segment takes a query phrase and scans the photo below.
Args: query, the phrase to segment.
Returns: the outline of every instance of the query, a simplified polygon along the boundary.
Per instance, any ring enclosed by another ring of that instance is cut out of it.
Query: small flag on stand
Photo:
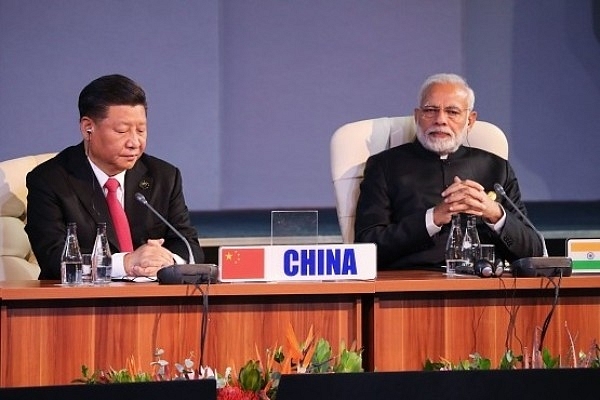
[[[265,275],[264,266],[265,262],[264,248],[234,248],[228,247],[220,249],[221,271],[221,275],[222,279],[246,279],[250,280],[255,279],[264,279]]]
[[[569,239],[567,242],[567,257],[572,258],[573,272],[600,272],[600,239]]]

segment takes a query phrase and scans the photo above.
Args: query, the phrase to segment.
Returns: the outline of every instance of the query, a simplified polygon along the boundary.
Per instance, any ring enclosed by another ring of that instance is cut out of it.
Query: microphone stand
[[[204,281],[215,282],[218,274],[218,267],[214,264],[196,264],[189,242],[182,234],[148,203],[144,195],[138,192],[135,195],[135,199],[144,205],[154,214],[173,232],[182,240],[186,247],[188,252],[189,264],[177,264],[160,269],[157,273],[157,277],[160,283],[167,284],[177,284],[186,283],[193,284],[200,283]]]
[[[218,270],[216,264],[196,264],[191,247],[187,239],[147,202],[146,198],[141,193],[137,192],[134,196],[140,202],[153,212],[159,219],[185,243],[188,253],[188,258],[189,264],[174,265],[160,269],[157,273],[157,277],[160,283],[171,284],[180,284],[184,283],[196,285],[202,296],[202,304],[203,310],[201,322],[200,349],[200,367],[203,367],[204,349],[208,319],[208,292],[205,293],[198,285],[204,281],[209,284],[217,280]]]
[[[543,247],[543,256],[548,258],[548,255],[544,237],[537,229],[524,213],[520,210],[512,200],[506,193],[503,187],[497,182],[494,186],[494,190],[508,202],[511,206],[519,215],[524,221],[527,224],[533,229],[540,239]]]
[[[544,276],[548,277],[557,276],[570,276],[572,272],[572,259],[565,257],[549,257],[547,253],[544,237],[522,211],[516,205],[506,193],[503,187],[498,182],[494,186],[494,190],[508,202],[518,215],[522,218],[525,223],[531,227],[541,240],[543,248],[543,257],[529,257],[521,258],[511,262],[511,271],[514,276],[522,276],[527,277]]]

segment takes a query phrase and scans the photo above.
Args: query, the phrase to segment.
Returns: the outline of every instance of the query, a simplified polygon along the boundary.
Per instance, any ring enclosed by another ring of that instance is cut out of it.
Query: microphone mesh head
[[[506,195],[504,189],[499,183],[495,183],[494,185],[494,189],[496,192],[497,193],[501,195],[501,196],[505,196]]]
[[[134,194],[134,196],[136,200],[146,205],[147,201],[145,197],[145,196],[138,192]]]

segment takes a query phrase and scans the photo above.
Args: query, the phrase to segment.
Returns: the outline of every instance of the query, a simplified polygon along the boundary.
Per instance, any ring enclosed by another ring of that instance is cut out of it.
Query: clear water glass
[[[457,268],[466,267],[468,263],[468,261],[464,259],[447,259],[446,262],[446,275],[449,277],[453,277],[456,273]]]
[[[93,284],[106,284],[111,282],[112,265],[112,261],[110,256],[97,256],[95,261],[93,265],[93,269],[92,273],[93,277]]]
[[[82,254],[82,281],[84,284],[88,284],[92,282],[92,255],[90,254]]]

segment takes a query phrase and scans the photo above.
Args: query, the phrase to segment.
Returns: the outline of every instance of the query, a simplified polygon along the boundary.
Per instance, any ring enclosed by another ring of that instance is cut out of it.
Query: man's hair
[[[143,105],[147,112],[147,105],[145,92],[138,84],[126,76],[115,74],[100,77],[94,80],[84,87],[79,96],[78,105],[80,115],[80,119],[84,117],[88,117],[95,121],[106,119],[108,107],[116,105],[128,105],[132,106]]]
[[[455,84],[459,85],[463,87],[467,93],[467,97],[468,109],[473,110],[475,102],[475,96],[474,92],[467,83],[465,79],[460,76],[456,74],[444,73],[440,73],[429,76],[422,85],[419,93],[418,102],[419,105],[422,105],[423,99],[431,85],[438,84]]]

